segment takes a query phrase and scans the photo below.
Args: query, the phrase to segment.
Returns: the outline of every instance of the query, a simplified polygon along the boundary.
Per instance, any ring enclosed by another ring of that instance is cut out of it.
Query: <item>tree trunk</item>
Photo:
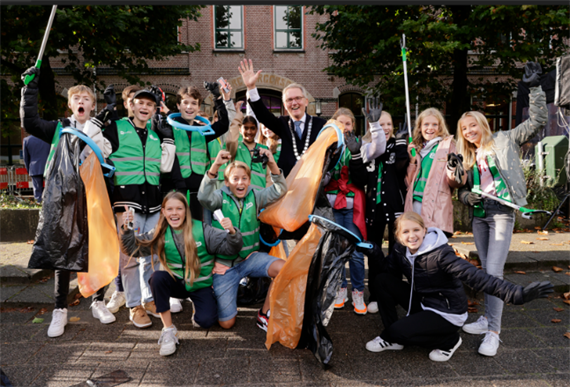
[[[55,90],[55,78],[50,64],[49,57],[43,56],[40,72],[39,89],[39,94],[43,104],[44,110],[43,112],[38,112],[43,119],[48,120],[58,120],[57,98]]]
[[[448,123],[451,134],[456,134],[457,123],[461,115],[470,109],[470,99],[467,91],[468,85],[467,73],[468,55],[468,49],[455,49],[453,55],[453,78],[451,99],[447,105],[447,113],[450,117]],[[468,19],[471,12],[471,6],[449,6],[453,16],[453,21],[460,29]],[[472,38],[468,36],[461,36],[456,37],[463,43],[470,43]]]

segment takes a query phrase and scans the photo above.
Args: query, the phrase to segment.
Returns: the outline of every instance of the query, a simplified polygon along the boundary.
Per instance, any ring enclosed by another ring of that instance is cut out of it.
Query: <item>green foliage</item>
[[[200,15],[199,11],[203,6],[196,5],[186,6],[145,5],[141,6],[118,6],[64,5],[58,7],[42,62],[40,82],[40,95],[49,100],[50,115],[54,115],[52,111],[59,109],[52,101],[55,97],[55,85],[49,59],[64,54],[65,70],[72,74],[76,82],[90,86],[95,82],[94,67],[107,66],[118,71],[118,75],[132,84],[143,84],[135,73],[148,70],[147,60],[163,60],[183,52],[193,52],[200,49],[199,43],[192,45],[184,45],[177,42],[177,27],[182,25],[182,19],[197,20]],[[2,89],[2,117],[15,114],[13,109],[4,113],[5,102],[12,108],[14,95],[19,95],[19,90],[23,85],[19,75],[35,63],[42,41],[51,10],[51,6],[9,5],[1,7],[2,43],[0,50],[2,57],[2,73],[10,76],[16,90],[5,95],[3,82]],[[102,82],[97,84],[97,88],[102,91],[106,85]]]
[[[20,209],[41,208],[41,204],[32,199],[24,199],[17,196],[11,195],[4,193],[0,193],[0,209]]]
[[[314,37],[320,41],[320,47],[330,52],[331,64],[325,71],[345,79],[347,83],[362,87],[374,95],[381,95],[386,110],[398,115],[404,115],[405,100],[402,57],[399,43],[403,32],[406,36],[408,81],[411,103],[419,102],[420,110],[430,106],[442,108],[447,102],[448,114],[458,117],[464,110],[482,108],[470,105],[469,96],[480,96],[483,91],[486,97],[505,99],[514,90],[523,73],[521,67],[528,60],[539,60],[546,72],[553,68],[555,59],[568,51],[568,47],[561,39],[568,36],[570,21],[567,6],[507,5],[454,6],[430,5],[389,6],[367,5],[323,5],[312,7],[310,12],[328,16],[328,20],[317,24]],[[497,79],[467,77],[467,69],[475,72],[491,66],[496,69]],[[449,122],[452,130],[456,122]],[[478,55],[467,55],[475,51]],[[511,76],[498,78],[502,74]]]
[[[548,211],[552,211],[556,209],[560,202],[553,188],[555,186],[557,179],[552,182],[547,182],[547,177],[544,170],[538,170],[526,163],[523,166],[523,170],[527,186],[527,196],[526,198],[528,203],[527,208],[547,210]]]

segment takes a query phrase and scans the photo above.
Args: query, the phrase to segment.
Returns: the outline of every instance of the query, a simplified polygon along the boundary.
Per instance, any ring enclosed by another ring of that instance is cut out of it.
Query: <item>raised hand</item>
[[[105,90],[103,94],[104,96],[105,101],[107,105],[111,105],[113,108],[116,104],[116,95],[113,84],[110,84]]]
[[[262,70],[258,70],[258,71],[254,73],[252,61],[250,58],[249,63],[247,59],[245,59],[240,62],[240,66],[237,68],[242,76],[242,79],[248,90],[254,89],[257,81]]]

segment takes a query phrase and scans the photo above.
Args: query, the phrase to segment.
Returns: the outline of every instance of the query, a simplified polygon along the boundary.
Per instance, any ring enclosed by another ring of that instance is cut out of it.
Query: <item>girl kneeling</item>
[[[467,297],[464,290],[462,281],[476,290],[495,295],[505,301],[518,305],[539,297],[545,297],[554,290],[549,282],[533,283],[524,288],[487,274],[466,261],[456,256],[452,247],[447,244],[447,238],[439,228],[426,228],[422,217],[414,212],[406,212],[396,220],[396,236],[398,240],[392,253],[382,261],[385,270],[377,276],[371,287],[378,301],[379,311],[385,328],[381,335],[366,344],[366,349],[372,352],[380,352],[386,350],[401,350],[406,345],[417,345],[430,349],[429,358],[433,361],[448,361],[462,342],[458,332],[467,319]],[[407,312],[406,317],[398,320],[396,308],[399,303]],[[369,254],[379,256],[380,247],[376,245]],[[402,274],[407,278],[408,282],[402,281]]]
[[[157,311],[164,325],[160,339],[160,355],[167,356],[175,353],[178,342],[177,329],[172,323],[169,301],[170,297],[181,299],[191,298],[195,312],[192,318],[193,325],[202,328],[210,328],[217,320],[217,306],[212,287],[212,272],[215,254],[224,254],[229,255],[238,253],[243,245],[241,233],[233,227],[230,218],[224,218],[221,222],[225,230],[215,228],[191,218],[188,204],[183,194],[171,191],[163,200],[161,213],[155,231],[135,237],[134,232],[123,227],[123,233],[121,239],[123,252],[132,256],[157,254],[165,271],[155,271],[149,280]],[[132,215],[126,210],[123,214],[124,224],[132,220]]]

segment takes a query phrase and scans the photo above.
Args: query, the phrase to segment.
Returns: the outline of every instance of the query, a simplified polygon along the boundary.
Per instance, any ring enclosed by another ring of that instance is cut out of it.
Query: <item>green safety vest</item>
[[[331,178],[337,181],[341,178],[341,170],[343,166],[348,166],[352,156],[350,151],[347,147],[343,154],[339,163],[335,167],[332,173]],[[326,191],[327,194],[338,194],[339,190],[335,190]],[[346,197],[353,197],[355,196],[354,192],[350,191],[346,195]],[[352,184],[352,181],[349,172],[349,176],[348,180],[347,185]]]
[[[60,132],[62,128],[63,127],[61,122],[58,122],[54,136],[53,136],[50,149],[46,163],[44,173],[44,177],[47,177],[47,172],[52,159],[59,142],[60,138]]]
[[[171,228],[170,226],[167,226],[165,237],[165,253],[167,266],[177,278],[184,280],[187,291],[192,292],[202,288],[209,287],[213,285],[212,272],[214,265],[214,256],[209,253],[206,246],[204,236],[203,226],[202,222],[196,220],[192,220],[192,232],[194,240],[196,244],[196,251],[200,264],[200,272],[198,277],[190,285],[190,279],[184,279],[185,269],[185,262],[176,246]]]
[[[497,167],[492,157],[488,155],[487,160],[489,167],[491,173],[493,177],[494,187],[498,198],[502,199],[509,202],[512,202],[512,198],[508,189],[506,185],[501,177]],[[474,192],[479,193],[481,192],[480,185],[480,178],[479,169],[476,163],[473,169],[474,177],[474,186],[472,190]],[[476,217],[485,217],[485,212],[484,207],[482,203],[478,203],[474,208],[474,213],[472,214]]]
[[[161,158],[162,153],[160,141],[157,134],[153,130],[148,130],[145,147],[143,152],[143,145],[133,125],[128,121],[120,121],[116,121],[119,143],[119,147],[116,152],[112,153],[109,157],[113,162],[116,168],[115,175],[115,185],[139,185],[144,183],[145,181],[152,185],[158,186],[159,182]]]
[[[420,170],[416,179],[413,190],[413,200],[415,201],[422,202],[425,188],[427,181],[435,156],[436,151],[439,145],[440,144],[436,144],[428,154],[422,160],[420,166]]]
[[[150,130],[152,127],[151,120],[148,120],[146,125],[146,129]],[[124,121],[128,122],[130,121],[129,117],[124,117],[119,120],[120,121]],[[103,127],[102,129],[103,131],[105,127]]]
[[[193,172],[200,175],[204,175],[209,164],[205,137],[198,132],[191,132],[191,143],[189,139],[188,132],[177,128],[173,128],[174,140],[176,147],[176,155],[178,158],[181,170],[182,178],[189,178]]]
[[[209,167],[213,164],[218,154],[222,148],[225,148],[225,144],[221,142],[220,138],[217,138],[213,141],[212,141],[207,144],[209,153],[210,155],[210,163]],[[224,172],[228,164],[227,162],[221,166],[220,167],[218,171],[218,180],[223,181],[224,179]]]
[[[262,163],[253,163],[252,160],[251,153],[246,145],[241,141],[239,141],[236,155],[235,160],[244,162],[250,167],[251,173],[251,184],[254,189],[260,190],[266,188],[266,168],[263,168]],[[268,147],[264,145],[256,143],[255,147],[257,148],[268,149]]]
[[[232,225],[241,231],[243,242],[243,246],[239,253],[231,256],[219,255],[216,258],[235,262],[228,262],[230,266],[244,259],[251,253],[259,250],[260,239],[259,238],[260,222],[257,216],[257,209],[254,191],[252,188],[244,199],[242,209],[240,209],[235,198],[222,191],[223,198],[223,202],[221,210],[224,216],[230,218]],[[218,229],[224,229],[217,220],[213,219],[211,224]]]

